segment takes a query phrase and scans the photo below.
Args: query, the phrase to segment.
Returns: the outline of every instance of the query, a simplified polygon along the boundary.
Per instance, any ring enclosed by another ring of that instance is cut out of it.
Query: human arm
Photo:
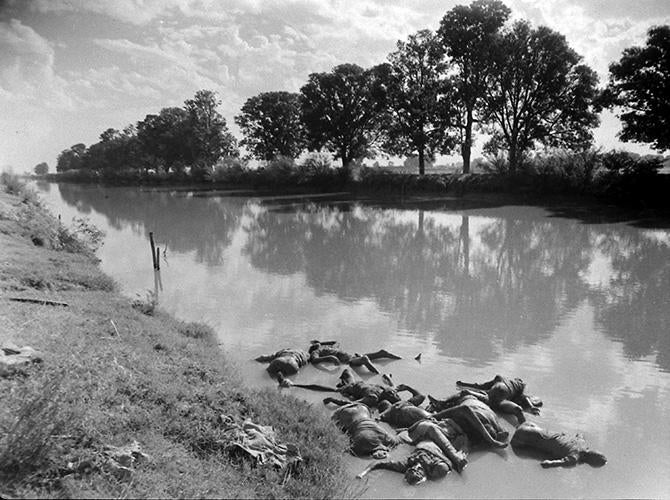
[[[262,362],[270,362],[274,360],[277,356],[277,352],[273,354],[267,355],[262,355],[256,358],[255,357],[255,361]]]
[[[524,415],[523,410],[520,406],[513,402],[508,400],[502,400],[495,406],[500,412],[513,415],[517,418],[519,424],[524,423],[526,420]]]
[[[344,400],[331,397],[328,397],[323,399],[323,403],[326,405],[330,403],[339,406],[343,406],[351,403],[351,401]]]
[[[374,470],[388,470],[400,473],[404,473],[407,469],[407,463],[400,461],[386,461],[382,462],[376,462],[370,465],[355,477],[362,478],[370,472]]]
[[[399,384],[396,388],[397,392],[403,391],[407,391],[411,393],[412,397],[408,401],[416,406],[420,405],[425,401],[426,396],[421,393],[417,390],[405,384]]]
[[[564,457],[560,459],[554,460],[543,460],[540,465],[544,468],[563,467],[561,466],[568,467],[573,466],[577,464],[578,460],[577,456],[573,454]]]
[[[339,359],[335,356],[333,355],[321,356],[315,355],[316,351],[310,356],[310,361],[312,364],[316,364],[324,362],[330,362],[339,365],[341,364]]]
[[[475,383],[459,381],[455,382],[457,386],[462,387],[478,389],[483,390],[488,390],[495,384],[495,379],[484,383]]]
[[[530,396],[524,395],[521,398],[521,403],[522,408],[532,414],[536,415],[540,415],[540,410],[539,406],[535,404]]]

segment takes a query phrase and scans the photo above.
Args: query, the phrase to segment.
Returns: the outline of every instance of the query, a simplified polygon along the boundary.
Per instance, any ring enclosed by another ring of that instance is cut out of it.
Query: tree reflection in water
[[[415,211],[411,221],[403,211],[373,209],[362,204],[345,207],[311,204],[290,210],[260,210],[245,227],[248,237],[244,250],[255,267],[269,273],[303,273],[316,294],[332,293],[344,300],[374,299],[382,310],[396,315],[400,327],[422,337],[431,337],[443,353],[480,363],[494,359],[499,348],[512,350],[522,344],[532,344],[550,336],[562,319],[586,301],[595,308],[597,320],[607,334],[624,343],[626,353],[634,358],[658,352],[658,363],[668,369],[668,310],[664,305],[670,303],[670,251],[669,244],[645,238],[639,230],[625,225],[586,225],[574,220],[527,216],[523,211],[501,218],[489,219],[472,233],[471,216],[461,215],[459,224],[439,224],[434,212]],[[602,252],[617,273],[611,287],[602,288],[586,280],[595,256]]]
[[[345,301],[374,300],[379,309],[397,318],[399,328],[434,342],[443,354],[479,363],[495,360],[500,349],[510,350],[548,338],[565,316],[586,303],[594,308],[597,327],[622,344],[627,357],[636,358],[657,354],[656,363],[670,371],[670,239],[665,231],[655,238],[636,228],[623,224],[584,224],[569,218],[547,218],[544,213],[526,208],[485,211],[482,218],[475,209],[457,211],[381,208],[358,202],[278,201],[212,196],[202,197],[161,190],[144,191],[122,188],[115,190],[61,184],[62,199],[86,213],[93,209],[105,215],[114,228],[128,227],[145,236],[152,231],[175,252],[195,252],[197,261],[218,266],[236,231],[242,229],[245,240],[243,251],[255,268],[264,272],[285,275],[301,273],[317,295],[332,294]],[[609,269],[604,283],[590,277],[597,268]]]
[[[239,226],[244,208],[244,200],[194,196],[190,193],[161,190],[144,190],[123,188],[98,188],[69,184],[59,184],[61,197],[67,203],[88,214],[93,209],[107,217],[109,225],[116,229],[131,228],[136,233],[148,237],[149,232],[153,232],[159,243],[176,252],[195,252],[197,261],[210,265],[221,265],[224,252],[231,244],[232,236]]]

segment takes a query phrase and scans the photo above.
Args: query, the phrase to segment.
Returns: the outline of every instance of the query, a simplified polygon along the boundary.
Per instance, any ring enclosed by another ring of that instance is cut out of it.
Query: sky
[[[368,67],[385,61],[396,42],[421,29],[436,29],[445,12],[469,0],[41,0],[0,0],[0,170],[10,167],[16,172],[30,172],[37,163],[47,162],[53,172],[59,152],[77,143],[91,144],[98,141],[100,133],[109,127],[120,129],[168,106],[180,106],[199,89],[215,90],[222,101],[220,110],[233,133],[241,137],[233,119],[247,99],[261,92],[280,90],[297,92],[312,72],[324,72],[343,62]],[[647,30],[653,25],[670,24],[670,1],[660,0],[505,0],[514,18],[529,20],[534,26],[545,25],[565,35],[569,43],[599,75],[602,84],[606,83],[608,64],[619,59],[624,48],[644,44]],[[595,134],[598,147],[621,148],[645,154],[653,151],[645,145],[620,143],[615,137],[620,127],[617,117],[606,111]]]

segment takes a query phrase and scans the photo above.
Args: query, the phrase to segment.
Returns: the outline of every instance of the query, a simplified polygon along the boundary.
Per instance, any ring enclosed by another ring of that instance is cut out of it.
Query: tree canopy
[[[333,151],[336,157],[340,158],[344,167],[348,167],[351,162],[369,156],[371,149],[379,137],[382,114],[382,104],[378,98],[379,82],[373,71],[364,69],[354,64],[341,64],[328,73],[313,73],[309,75],[308,81],[301,89],[302,97],[302,117],[306,130],[310,149],[317,150],[324,148]]]
[[[642,47],[633,47],[625,49],[620,60],[609,67],[610,78],[605,94],[605,104],[611,107],[618,107],[623,110],[619,116],[622,122],[622,129],[619,136],[623,141],[633,141],[647,143],[659,151],[666,151],[670,149],[670,101],[668,97],[670,93],[670,25],[652,27],[648,32],[646,45]]]
[[[33,170],[36,176],[37,175],[46,175],[48,172],[49,168],[47,163],[45,162],[41,162],[35,166]]]
[[[418,155],[419,174],[423,175],[425,159],[433,160],[435,153],[445,153],[450,150],[454,142],[449,132],[453,96],[450,81],[445,75],[444,51],[435,34],[429,30],[423,30],[410,36],[406,42],[401,41],[397,42],[397,50],[388,56],[389,64],[378,67],[377,73],[384,86],[385,109],[389,116],[384,125],[385,137],[382,147],[387,152],[397,155]]]
[[[592,138],[591,128],[599,124],[594,104],[597,93],[597,74],[587,66],[580,64],[581,57],[569,47],[564,36],[546,27],[532,28],[528,22],[518,21],[502,34],[496,46],[492,67],[493,79],[487,91],[485,115],[487,122],[491,123],[492,140],[487,144],[487,151],[492,152],[503,150],[507,152],[511,169],[517,169],[525,152],[538,144],[557,147],[586,148],[591,144]]]
[[[460,133],[460,144],[463,163],[463,172],[468,173],[470,169],[471,150],[473,142],[473,129],[476,123],[480,122],[487,89],[490,84],[493,49],[497,43],[499,31],[510,16],[511,10],[498,0],[476,0],[468,6],[459,5],[448,11],[441,21],[438,32],[451,65],[454,88],[453,103],[459,112],[452,117],[452,124]]]
[[[301,117],[300,94],[285,92],[267,92],[247,99],[241,110],[241,114],[235,117],[235,121],[240,127],[244,136],[240,144],[248,149],[256,159],[269,161],[279,156],[295,158],[305,149],[306,145],[305,133]]]

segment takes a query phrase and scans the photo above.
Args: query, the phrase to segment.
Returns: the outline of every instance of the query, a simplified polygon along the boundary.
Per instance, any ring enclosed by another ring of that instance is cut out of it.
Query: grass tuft
[[[184,322],[178,325],[178,332],[187,337],[195,339],[211,339],[215,338],[215,334],[213,329],[209,326],[205,324],[197,322]]]

